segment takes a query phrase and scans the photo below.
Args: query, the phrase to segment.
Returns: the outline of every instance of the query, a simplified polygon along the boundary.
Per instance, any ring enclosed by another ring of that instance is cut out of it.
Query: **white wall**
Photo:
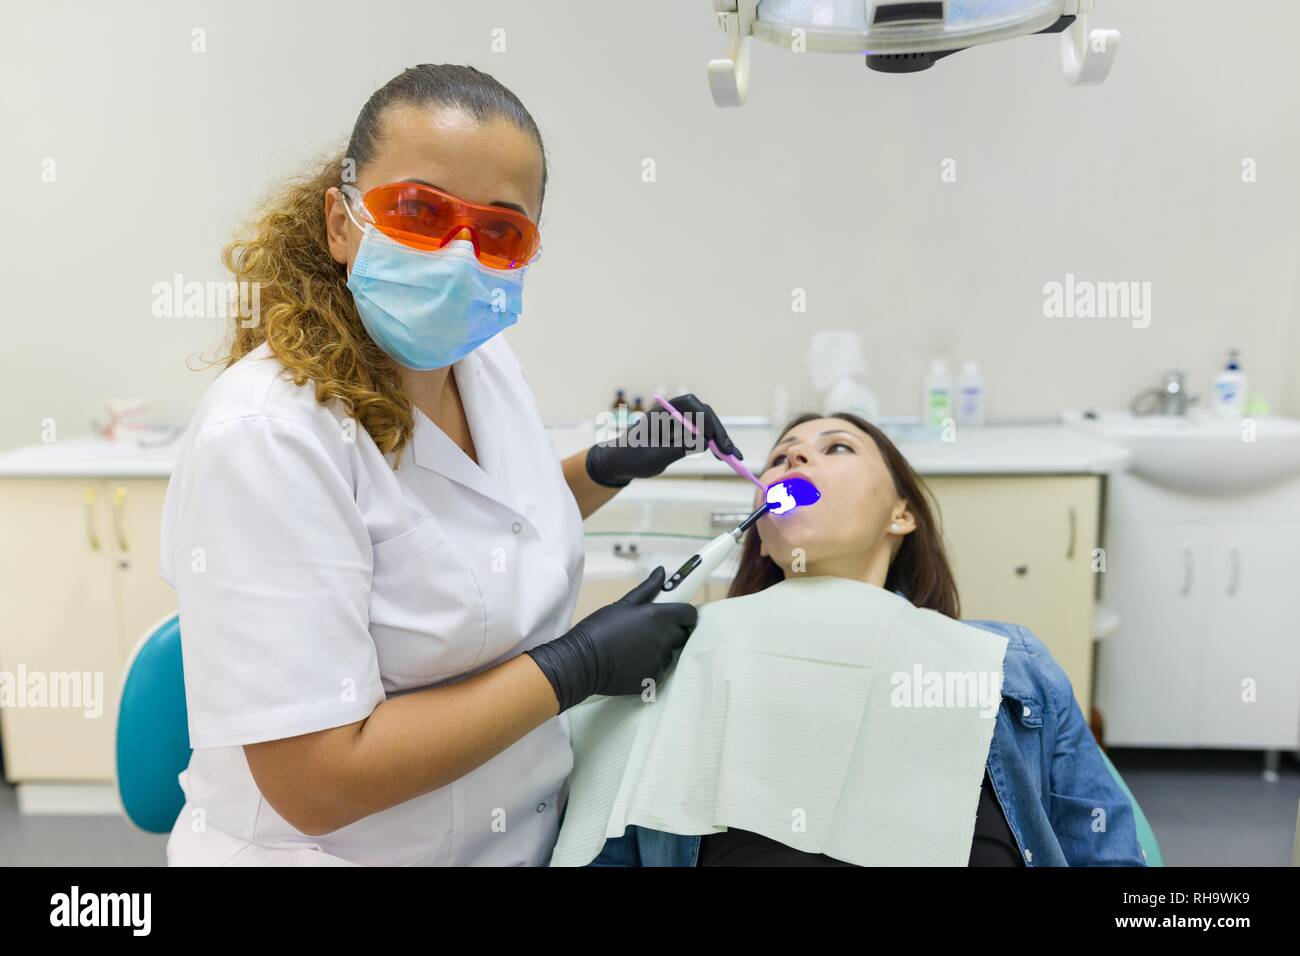
[[[63,435],[84,431],[89,412],[106,396],[143,395],[183,421],[209,376],[186,370],[186,359],[221,343],[219,322],[152,317],[152,285],[163,279],[222,279],[217,252],[269,184],[345,138],[366,96],[412,62],[470,62],[512,87],[539,120],[552,157],[542,260],[529,278],[524,319],[509,334],[549,419],[586,417],[607,405],[614,388],[686,383],[727,414],[767,413],[773,383],[788,383],[798,401],[813,398],[802,356],[811,331],[852,325],[866,335],[872,383],[889,415],[916,412],[919,382],[933,350],[981,360],[994,416],[1034,415],[1076,405],[1119,406],[1171,366],[1188,369],[1193,391],[1204,391],[1228,347],[1242,348],[1246,372],[1275,406],[1300,415],[1300,60],[1294,55],[1300,6],[1287,0],[1220,5],[1197,0],[1102,1],[1099,22],[1125,31],[1113,76],[1100,88],[1069,88],[1059,74],[1056,37],[1032,37],[960,53],[917,76],[871,74],[855,56],[802,55],[756,44],[750,104],[740,111],[712,107],[703,65],[725,49],[707,0],[613,4],[594,0],[215,2],[148,2],[15,4],[0,35],[4,285],[0,447],[37,441],[41,419],[54,416]],[[1086,280],[1151,282],[1151,326],[1138,330],[1126,319],[1045,319],[1042,286],[1069,273]],[[507,53],[490,52],[492,28],[506,29]],[[793,288],[807,290],[808,312],[791,313]],[[1242,158],[1257,161],[1258,182],[1241,182]],[[190,51],[194,27],[206,30],[206,53]],[[940,181],[944,159],[957,161],[957,183]],[[657,182],[641,182],[643,159],[656,161]],[[44,159],[55,159],[56,182],[40,181]]]

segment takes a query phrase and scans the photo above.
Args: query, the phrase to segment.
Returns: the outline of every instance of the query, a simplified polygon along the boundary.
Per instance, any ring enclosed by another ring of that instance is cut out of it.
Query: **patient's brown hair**
[[[960,618],[959,597],[944,546],[938,520],[939,510],[925,485],[893,443],[880,429],[856,415],[842,412],[827,415],[803,414],[790,421],[781,431],[782,437],[793,427],[822,417],[833,418],[851,423],[875,442],[892,477],[897,494],[907,501],[916,521],[916,529],[905,536],[889,567],[885,589],[901,592],[915,607],[935,610],[953,619]],[[750,527],[743,544],[738,572],[732,582],[727,596],[735,597],[756,593],[784,580],[784,572],[771,558],[759,555],[760,539],[756,527]]]

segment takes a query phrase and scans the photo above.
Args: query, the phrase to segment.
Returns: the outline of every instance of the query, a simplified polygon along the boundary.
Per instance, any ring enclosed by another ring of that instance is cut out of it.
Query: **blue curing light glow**
[[[796,477],[771,484],[766,491],[766,500],[769,505],[768,515],[783,515],[799,507],[813,504],[819,500],[821,495],[817,488],[807,479]]]

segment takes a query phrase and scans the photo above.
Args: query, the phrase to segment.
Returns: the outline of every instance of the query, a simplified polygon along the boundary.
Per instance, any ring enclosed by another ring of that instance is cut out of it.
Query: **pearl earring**
[[[894,522],[890,524],[890,530],[895,533],[899,531],[901,527],[900,523]]]

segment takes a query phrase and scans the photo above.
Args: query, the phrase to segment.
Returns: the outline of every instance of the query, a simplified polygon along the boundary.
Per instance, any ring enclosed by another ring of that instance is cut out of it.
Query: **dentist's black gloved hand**
[[[527,651],[551,683],[562,712],[595,694],[612,696],[642,693],[645,678],[657,679],[676,651],[684,644],[697,624],[697,609],[688,603],[650,603],[662,587],[665,577],[664,567],[659,567],[644,581],[619,600],[592,613],[559,638]]]
[[[704,449],[712,439],[723,454],[733,454],[743,459],[711,407],[703,403],[692,393],[669,399],[670,403],[700,431],[701,437],[692,436],[663,409],[656,404],[628,432],[621,445],[618,439],[592,446],[586,458],[587,474],[598,484],[608,487],[624,487],[633,479],[653,477],[660,474],[672,463],[687,455]],[[650,441],[664,441],[663,445],[650,445]],[[671,441],[680,435],[682,441]]]

